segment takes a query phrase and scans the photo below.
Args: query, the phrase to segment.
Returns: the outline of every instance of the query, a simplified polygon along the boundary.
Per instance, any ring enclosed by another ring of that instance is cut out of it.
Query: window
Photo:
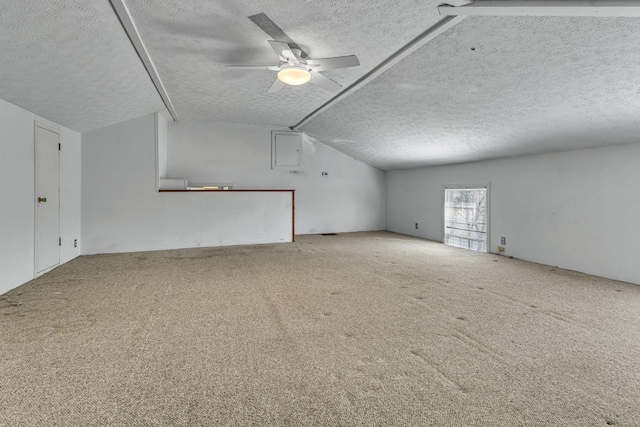
[[[487,252],[488,220],[488,185],[481,187],[466,187],[462,186],[452,187],[445,187],[445,213],[444,244],[481,252]]]

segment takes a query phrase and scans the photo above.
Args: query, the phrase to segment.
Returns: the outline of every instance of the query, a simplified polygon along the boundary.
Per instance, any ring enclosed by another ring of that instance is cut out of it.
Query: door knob
[[[41,197],[38,197],[38,203],[46,202],[47,200],[45,196],[45,198]]]

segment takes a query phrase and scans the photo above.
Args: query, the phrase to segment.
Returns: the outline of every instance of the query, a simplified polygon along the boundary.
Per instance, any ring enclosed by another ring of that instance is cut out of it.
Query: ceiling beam
[[[524,1],[478,1],[469,5],[457,6],[445,5],[438,7],[440,15],[453,16],[565,16],[598,17],[640,17],[640,1],[602,1],[558,0],[546,1],[526,0]]]
[[[367,84],[409,55],[450,28],[462,21],[466,17],[462,16],[449,16],[442,19],[398,50],[379,64],[318,108],[305,117],[298,123],[291,127],[292,130],[297,130],[310,120],[352,92]]]
[[[174,121],[179,121],[178,116],[169,97],[152,60],[141,38],[124,0],[109,0],[113,9],[130,41],[143,64],[157,91]]]

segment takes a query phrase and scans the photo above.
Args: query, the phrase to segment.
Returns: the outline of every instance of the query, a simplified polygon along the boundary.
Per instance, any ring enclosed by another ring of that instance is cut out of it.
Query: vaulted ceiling
[[[472,17],[465,19],[299,126],[313,137],[367,163],[386,170],[609,145],[640,142],[640,18],[548,17]],[[264,13],[311,57],[357,55],[362,65],[323,73],[347,88],[438,21],[438,1],[402,0],[307,1],[262,0],[243,2],[200,0],[125,0],[143,41],[181,121],[212,121],[294,126],[336,95],[312,85],[287,87],[275,94],[264,93],[275,79],[275,71],[226,69],[225,64],[276,64],[278,59],[267,42],[271,37],[247,17]],[[82,132],[164,109],[162,101],[108,1],[54,0],[0,0],[0,37],[3,41],[0,59],[0,97],[55,122]]]

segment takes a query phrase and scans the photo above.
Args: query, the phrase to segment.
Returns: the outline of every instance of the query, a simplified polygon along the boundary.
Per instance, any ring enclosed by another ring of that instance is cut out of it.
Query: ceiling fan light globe
[[[290,85],[302,85],[310,81],[311,75],[309,71],[301,67],[286,67],[278,72],[278,79],[283,83]]]

